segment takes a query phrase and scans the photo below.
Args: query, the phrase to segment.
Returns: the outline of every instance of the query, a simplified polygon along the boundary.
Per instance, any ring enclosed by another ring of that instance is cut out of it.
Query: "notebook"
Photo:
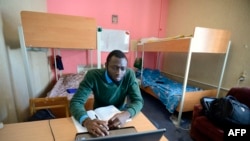
[[[87,133],[78,133],[76,134],[75,141],[130,141],[128,140],[137,141],[159,141],[160,139],[163,135],[166,130],[165,128],[153,130],[141,132],[137,132],[134,127],[130,126],[132,127],[126,127],[113,130],[110,130],[110,135],[102,137],[93,137],[91,134]]]

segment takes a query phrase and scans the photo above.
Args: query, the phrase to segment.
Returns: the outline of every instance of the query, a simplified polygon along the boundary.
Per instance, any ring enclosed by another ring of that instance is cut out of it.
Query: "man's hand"
[[[109,135],[108,129],[109,131],[108,123],[105,121],[100,120],[96,119],[92,120],[90,118],[86,118],[88,119],[84,120],[83,125],[84,126],[87,128],[88,132],[94,135],[95,136],[104,136]]]
[[[119,128],[126,123],[126,122],[130,117],[130,113],[126,111],[122,111],[121,113],[116,114],[108,121],[108,125],[109,129],[114,129]]]

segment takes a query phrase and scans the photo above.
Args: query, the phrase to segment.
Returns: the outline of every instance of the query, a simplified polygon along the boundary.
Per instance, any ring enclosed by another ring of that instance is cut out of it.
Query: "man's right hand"
[[[95,136],[104,136],[109,135],[108,129],[109,131],[108,122],[106,121],[96,119],[90,120],[92,119],[88,118],[87,119],[83,121],[82,125],[87,128],[88,132],[94,135]]]

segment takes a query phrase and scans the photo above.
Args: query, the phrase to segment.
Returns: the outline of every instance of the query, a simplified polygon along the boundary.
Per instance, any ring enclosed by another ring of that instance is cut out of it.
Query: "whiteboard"
[[[104,52],[111,52],[113,50],[120,50],[124,52],[128,52],[129,50],[129,32],[124,30],[119,30],[107,29],[103,29],[99,32],[101,32],[100,39],[100,46],[99,46],[101,51]]]

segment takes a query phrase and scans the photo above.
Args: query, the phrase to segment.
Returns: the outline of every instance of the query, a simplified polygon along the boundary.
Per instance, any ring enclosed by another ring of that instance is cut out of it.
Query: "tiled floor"
[[[167,131],[164,135],[166,136],[169,141],[194,141],[190,138],[189,134],[190,122],[191,117],[190,114],[192,113],[183,113],[182,120],[181,128],[176,128],[176,126],[171,122],[170,118],[173,114],[172,114],[168,112],[163,104],[158,100],[147,94],[143,92],[142,91],[142,95],[144,99],[144,106],[142,110],[142,111],[153,124],[158,128],[165,128],[168,130]],[[175,115],[177,115],[178,114],[174,114]]]

